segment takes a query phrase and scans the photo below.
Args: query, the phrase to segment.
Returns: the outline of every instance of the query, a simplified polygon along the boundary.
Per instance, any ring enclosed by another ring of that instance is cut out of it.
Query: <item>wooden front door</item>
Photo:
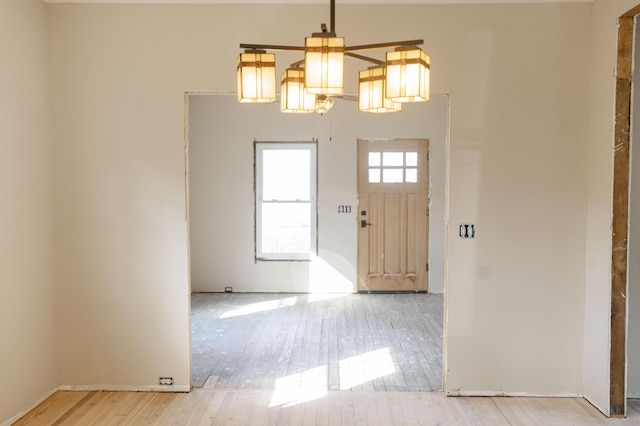
[[[428,140],[423,139],[405,140],[358,140],[358,291],[428,291],[428,284]]]

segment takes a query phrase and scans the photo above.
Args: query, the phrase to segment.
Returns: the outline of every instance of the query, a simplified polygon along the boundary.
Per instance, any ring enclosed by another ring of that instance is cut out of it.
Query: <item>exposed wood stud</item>
[[[614,137],[612,221],[611,293],[611,319],[610,372],[610,416],[615,417],[625,416],[626,396],[626,294],[629,209],[630,151],[630,135],[633,41],[634,18],[624,15],[619,19],[618,38],[618,54],[616,72],[616,91]]]

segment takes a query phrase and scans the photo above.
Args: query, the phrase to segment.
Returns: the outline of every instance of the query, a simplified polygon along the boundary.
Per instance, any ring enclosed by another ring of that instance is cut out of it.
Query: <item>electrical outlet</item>
[[[171,377],[160,377],[159,380],[159,385],[164,386],[169,386],[173,385],[173,378]]]
[[[229,293],[233,292],[233,287],[225,287],[225,293]]]

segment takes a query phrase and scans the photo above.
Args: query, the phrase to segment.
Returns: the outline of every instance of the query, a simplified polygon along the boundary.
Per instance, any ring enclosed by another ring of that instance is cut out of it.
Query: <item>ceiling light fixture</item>
[[[243,103],[267,103],[276,101],[275,86],[275,55],[266,51],[295,51],[304,52],[304,59],[291,64],[281,76],[281,111],[293,113],[326,112],[333,106],[335,99],[344,97],[344,56],[376,64],[368,69],[359,73],[358,88],[358,110],[377,113],[399,111],[403,102],[429,101],[430,57],[417,46],[424,44],[423,40],[415,40],[351,46],[346,46],[342,37],[337,37],[335,31],[335,0],[330,0],[331,12],[331,26],[328,32],[325,24],[321,25],[321,32],[306,38],[304,46],[289,46],[241,43],[240,48],[246,50],[239,55],[237,68],[238,100]],[[389,49],[386,53],[386,60],[382,61],[355,53],[355,51]]]

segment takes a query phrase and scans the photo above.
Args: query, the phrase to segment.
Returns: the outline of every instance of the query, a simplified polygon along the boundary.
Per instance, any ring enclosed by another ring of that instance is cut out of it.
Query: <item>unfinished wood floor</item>
[[[275,390],[294,387],[319,392],[330,390],[432,391],[442,389],[442,352],[443,296],[426,294],[360,294],[340,295],[197,293],[192,296],[192,385],[196,387]]]
[[[154,425],[292,425],[368,425],[372,426],[413,425],[479,426],[526,425],[536,426],[629,425],[640,425],[640,413],[630,408],[627,419],[607,419],[582,398],[519,398],[446,397],[440,392],[423,392],[329,391],[304,400],[280,398],[275,391],[214,389],[203,388],[186,393],[108,392],[58,392],[13,425]]]

